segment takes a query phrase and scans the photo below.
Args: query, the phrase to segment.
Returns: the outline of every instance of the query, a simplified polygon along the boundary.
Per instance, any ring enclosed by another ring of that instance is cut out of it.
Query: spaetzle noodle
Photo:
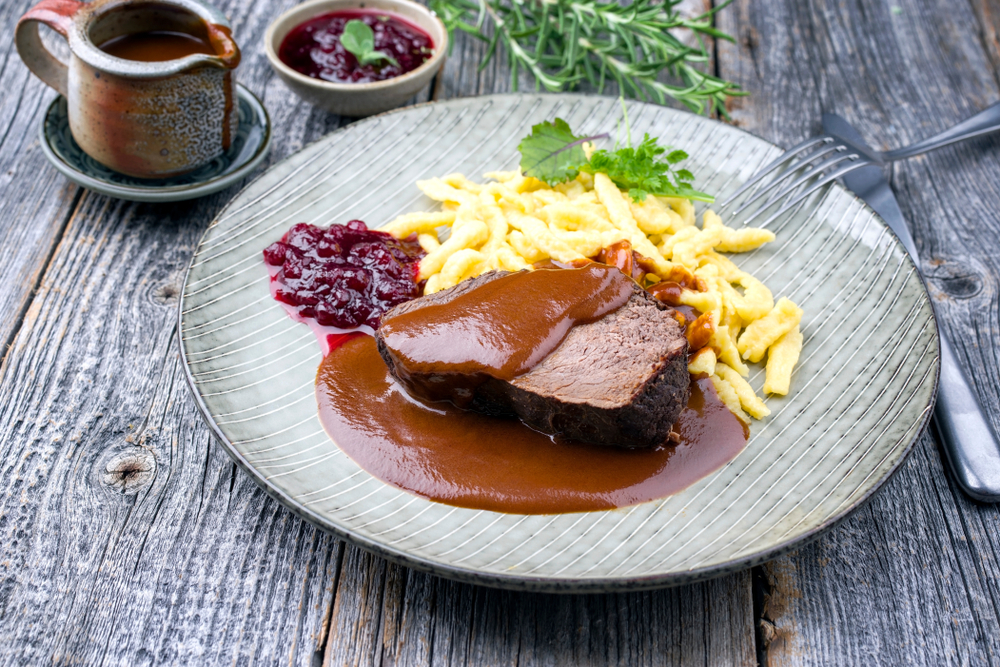
[[[690,200],[647,195],[643,202],[634,201],[604,174],[581,174],[575,179],[552,187],[516,171],[486,173],[487,183],[474,183],[460,173],[416,182],[419,189],[442,206],[441,211],[405,213],[383,228],[398,238],[415,234],[427,254],[419,264],[419,280],[426,280],[424,293],[434,293],[492,269],[529,270],[539,261],[577,262],[596,257],[606,248],[626,240],[641,259],[644,287],[667,281],[683,285],[678,303],[694,308],[705,316],[701,321],[712,331],[701,349],[693,351],[688,371],[710,377],[722,402],[744,422],[765,417],[771,412],[749,384],[750,369],[746,362],[757,363],[767,357],[763,394],[786,395],[802,348],[801,309],[784,296],[776,304],[771,292],[760,280],[742,270],[721,253],[748,252],[774,240],[774,233],[764,229],[727,227],[714,210],[705,210],[700,228],[696,223],[694,208]]]

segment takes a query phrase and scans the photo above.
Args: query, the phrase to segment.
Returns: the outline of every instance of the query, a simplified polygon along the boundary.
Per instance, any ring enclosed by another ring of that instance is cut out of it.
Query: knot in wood
[[[172,280],[156,287],[153,291],[151,297],[152,301],[158,305],[173,306],[177,304],[181,289],[180,284]]]
[[[103,480],[104,484],[118,492],[127,495],[135,494],[143,487],[150,483],[154,477],[156,464],[153,456],[146,450],[138,449],[120,454],[107,463]]]
[[[969,299],[978,295],[982,292],[984,284],[984,270],[977,261],[971,258],[967,258],[960,261],[945,259],[935,259],[928,262],[925,272],[925,276],[934,290],[954,299]]]

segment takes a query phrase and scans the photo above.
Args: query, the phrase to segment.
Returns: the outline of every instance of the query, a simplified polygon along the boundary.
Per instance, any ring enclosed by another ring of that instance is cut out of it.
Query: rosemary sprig
[[[703,40],[704,36],[732,41],[732,37],[712,27],[712,18],[727,2],[693,19],[682,18],[675,8],[683,0],[633,0],[625,5],[597,0],[429,0],[430,5],[452,33],[458,29],[488,43],[487,52],[479,66],[481,70],[501,48],[510,65],[513,89],[517,89],[519,72],[524,69],[534,77],[536,88],[554,92],[572,89],[585,80],[602,93],[609,80],[616,82],[622,95],[663,103],[673,98],[699,113],[717,111],[726,116],[725,98],[745,94],[734,84],[702,71],[710,57]],[[685,45],[670,31],[688,28],[697,38],[697,46]],[[658,80],[662,71],[668,71],[677,83],[671,84]]]

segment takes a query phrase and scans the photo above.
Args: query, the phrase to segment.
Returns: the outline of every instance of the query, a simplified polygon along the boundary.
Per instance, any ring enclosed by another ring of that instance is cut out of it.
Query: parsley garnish
[[[398,62],[390,55],[382,51],[374,50],[374,34],[371,28],[361,20],[352,19],[345,24],[340,40],[345,49],[354,55],[361,66],[373,64],[385,59],[388,63],[398,67]]]
[[[581,166],[579,170],[591,173],[605,173],[620,189],[627,190],[632,199],[638,202],[643,202],[648,194],[709,202],[714,202],[714,197],[694,189],[691,184],[695,178],[688,169],[675,169],[674,165],[688,158],[688,154],[682,150],[673,150],[668,153],[666,148],[658,145],[657,140],[647,134],[636,149],[630,146],[619,148],[613,151],[599,150],[594,153],[587,164]]]
[[[533,126],[531,134],[520,141],[518,148],[522,156],[521,169],[524,174],[545,182],[550,186],[571,180],[578,175],[580,167],[588,161],[582,146],[586,141],[607,137],[607,133],[590,137],[578,137],[574,136],[567,122],[560,118],[556,118],[554,123],[544,122]]]
[[[626,190],[634,201],[642,202],[649,194],[708,202],[714,201],[714,197],[692,187],[693,175],[688,169],[675,169],[676,165],[689,157],[682,149],[668,150],[647,134],[639,145],[633,148],[629,136],[628,145],[610,150],[597,150],[588,160],[583,150],[583,143],[608,136],[576,137],[564,119],[556,118],[554,124],[547,121],[532,127],[532,133],[521,141],[518,148],[521,153],[521,168],[524,174],[546,182],[550,186],[574,179],[581,171],[589,173],[604,173],[621,189]],[[630,134],[626,115],[626,133]]]

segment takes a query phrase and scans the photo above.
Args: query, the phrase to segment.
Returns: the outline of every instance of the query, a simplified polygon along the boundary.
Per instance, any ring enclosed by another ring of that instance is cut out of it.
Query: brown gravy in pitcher
[[[121,59],[145,62],[158,62],[179,59],[193,54],[218,55],[209,41],[194,35],[173,31],[151,31],[118,36],[108,40],[99,45],[100,49],[108,54]]]

